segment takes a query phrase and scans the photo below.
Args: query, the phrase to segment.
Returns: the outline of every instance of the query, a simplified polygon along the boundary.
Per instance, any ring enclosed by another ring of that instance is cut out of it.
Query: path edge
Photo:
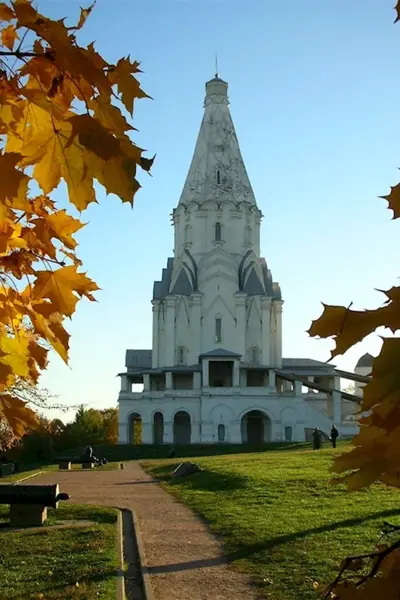
[[[154,600],[153,590],[150,579],[150,575],[148,569],[146,565],[145,555],[143,543],[141,537],[140,529],[137,517],[133,510],[129,510],[132,516],[132,521],[133,523],[139,560],[140,568],[142,574],[143,588],[145,600]]]
[[[123,516],[122,511],[118,508],[117,529],[117,550],[118,562],[117,579],[116,600],[126,600],[125,589],[125,576],[124,561],[123,538]]]
[[[11,483],[13,485],[15,485],[24,481],[26,481],[33,478],[38,476],[44,474],[44,471],[40,471],[36,473],[35,473],[17,480],[12,482],[8,482]],[[5,483],[7,483],[6,481]]]

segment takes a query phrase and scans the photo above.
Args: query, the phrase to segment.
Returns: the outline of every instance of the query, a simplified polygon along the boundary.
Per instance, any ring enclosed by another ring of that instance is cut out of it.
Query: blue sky
[[[190,162],[202,115],[204,84],[214,73],[214,53],[218,51],[220,75],[229,83],[231,110],[247,169],[264,218],[261,237],[262,252],[284,293],[283,356],[328,359],[332,342],[312,340],[305,332],[322,310],[321,302],[347,305],[353,301],[355,308],[374,308],[384,297],[373,289],[387,289],[398,281],[399,257],[394,251],[400,225],[392,220],[384,200],[377,199],[399,181],[400,151],[398,144],[400,131],[398,67],[400,25],[394,25],[393,0],[139,0],[99,0],[78,40],[83,44],[95,40],[97,48],[110,63],[128,54],[142,62],[142,86],[154,99],[138,101],[133,124],[139,129],[134,141],[157,156],[151,177],[143,175],[133,210],[99,190],[100,205],[92,206],[83,216],[89,224],[79,235],[79,253],[88,272],[102,288],[96,304],[82,301],[69,327],[72,336],[69,368],[55,356],[41,383],[66,403],[104,407],[116,404],[120,384],[116,374],[124,370],[125,348],[151,348],[151,299],[153,280],[159,278],[168,256],[172,254],[172,231],[169,215],[177,203]],[[39,1],[39,9],[48,16],[75,18],[79,13],[79,2]],[[361,353],[379,351],[379,338],[372,336],[334,363],[351,370]],[[62,202],[62,191],[54,195]]]

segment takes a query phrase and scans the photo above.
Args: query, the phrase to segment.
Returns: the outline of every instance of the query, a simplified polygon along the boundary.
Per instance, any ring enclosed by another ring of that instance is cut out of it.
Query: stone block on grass
[[[201,471],[200,467],[196,464],[189,462],[184,462],[186,463],[181,463],[175,470],[173,473],[172,478],[176,479],[188,476],[196,473],[201,472]]]
[[[47,507],[35,504],[12,504],[10,507],[10,518],[11,526],[16,528],[35,527],[43,525],[47,518]]]
[[[59,466],[59,470],[71,470],[71,462],[69,461],[60,461]]]

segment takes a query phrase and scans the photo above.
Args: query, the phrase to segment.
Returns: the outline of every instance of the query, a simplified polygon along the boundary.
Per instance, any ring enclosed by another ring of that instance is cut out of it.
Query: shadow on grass
[[[228,492],[248,487],[251,483],[251,478],[244,476],[227,473],[216,472],[208,470],[197,473],[186,477],[175,479],[171,477],[172,473],[180,463],[173,464],[169,463],[168,465],[163,465],[150,471],[157,479],[168,482],[171,487],[182,485],[189,488],[206,491],[224,491]]]
[[[313,535],[344,528],[349,528],[369,521],[393,516],[400,515],[400,509],[392,509],[373,513],[369,515],[357,518],[348,519],[309,529],[280,536],[255,544],[245,545],[234,551],[229,552],[225,555],[221,556],[180,563],[173,563],[148,567],[148,571],[153,574],[162,573],[175,572],[222,565],[226,563],[248,558],[252,555],[268,550],[270,550],[278,546],[303,539],[310,535]]]

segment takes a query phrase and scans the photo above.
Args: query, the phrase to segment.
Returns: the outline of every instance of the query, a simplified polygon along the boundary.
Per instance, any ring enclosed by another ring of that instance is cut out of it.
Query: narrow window
[[[259,348],[256,347],[252,348],[252,362],[253,364],[257,364],[258,362],[258,349]]]
[[[222,319],[220,318],[216,318],[215,321],[215,341],[216,343],[220,343],[222,340]]]
[[[223,424],[219,424],[218,427],[218,441],[221,443],[225,441],[225,425]]]
[[[185,233],[184,238],[185,236],[185,242],[186,244],[190,242],[190,227],[191,226],[187,225],[185,227]]]
[[[219,222],[218,221],[215,225],[215,241],[221,241],[221,223]]]
[[[217,184],[219,185],[221,182],[220,170],[217,170]]]
[[[184,362],[184,357],[185,359],[184,353],[184,349],[183,347],[179,347],[178,352],[178,360],[179,364],[183,364]]]
[[[251,228],[250,226],[246,226],[245,233],[245,243],[249,245],[251,244],[252,232]]]

